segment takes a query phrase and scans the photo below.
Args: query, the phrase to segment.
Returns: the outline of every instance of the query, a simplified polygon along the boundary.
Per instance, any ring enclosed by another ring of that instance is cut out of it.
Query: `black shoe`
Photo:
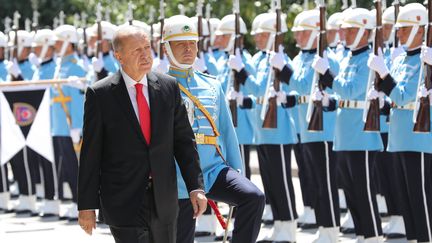
[[[30,210],[15,210],[15,212],[17,215],[30,214],[33,212]]]
[[[384,234],[384,236],[388,239],[398,239],[405,238],[406,236],[406,235],[399,233],[391,233],[389,234]]]
[[[0,213],[6,214],[13,213],[16,211],[13,209],[0,209]]]
[[[319,227],[318,226],[317,224],[305,223],[299,223],[298,226],[300,228],[303,230],[315,229]]]
[[[224,236],[216,236],[214,239],[214,241],[223,241]],[[227,239],[227,241],[230,241],[231,240],[231,236],[228,236]]]
[[[214,233],[203,231],[198,231],[196,232],[195,233],[195,237],[205,237],[210,236]]]
[[[43,218],[58,217],[59,217],[59,215],[51,213],[46,213],[48,214],[39,214],[40,217]]]
[[[341,233],[346,234],[355,234],[355,230],[356,229],[352,228],[341,227]]]
[[[69,217],[66,219],[70,222],[74,222],[78,221],[78,218],[74,217]]]

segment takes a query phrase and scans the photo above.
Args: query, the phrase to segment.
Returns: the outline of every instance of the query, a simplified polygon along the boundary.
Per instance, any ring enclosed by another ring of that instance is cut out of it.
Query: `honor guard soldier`
[[[395,7],[393,6],[388,7],[383,13],[382,19],[383,27],[383,36],[385,47],[384,54],[386,62],[387,67],[390,68],[392,61],[397,57],[405,52],[403,45],[396,44],[395,41],[398,42],[396,34],[395,21]]]
[[[333,149],[339,151],[341,174],[341,182],[346,196],[348,207],[352,215],[358,240],[366,242],[382,242],[382,229],[376,201],[375,180],[371,172],[374,167],[374,157],[378,151],[383,151],[383,146],[380,134],[376,132],[364,132],[363,112],[366,105],[365,99],[367,92],[369,70],[365,64],[370,52],[368,41],[373,28],[374,21],[368,9],[357,8],[344,17],[344,21],[341,27],[345,30],[346,44],[351,50],[349,56],[342,61],[338,76],[333,79],[319,81],[324,88],[332,88],[341,98],[336,117],[334,142]]]
[[[12,158],[10,162],[14,177],[18,183],[19,195],[18,202],[14,207],[15,212],[18,214],[25,214],[29,213],[33,216],[37,216],[36,199],[36,189],[35,185],[37,180],[39,168],[37,162],[38,155],[33,150],[25,148]],[[28,58],[31,51],[32,41],[32,36],[29,32],[21,30],[9,32],[10,38],[11,36],[9,45],[11,49],[11,53],[10,57],[13,59],[8,62],[9,81],[16,81],[31,80],[34,72],[34,68]]]
[[[101,45],[95,48],[100,51],[92,58],[92,65],[93,69],[97,74],[99,80],[105,77],[113,74],[117,72],[119,68],[119,65],[117,61],[114,57],[111,47],[112,47],[112,41],[114,34],[118,27],[106,21],[100,21],[101,35],[100,39],[100,43],[95,45]],[[91,37],[90,42],[97,42],[98,36],[98,23],[96,23],[88,30]]]
[[[79,149],[80,139],[82,131],[83,113],[83,105],[84,101],[82,87],[71,84],[51,88],[53,104],[51,107],[52,121],[52,132],[54,147],[55,159],[57,168],[61,168],[60,173],[58,176],[59,181],[59,194],[61,199],[64,199],[63,186],[63,182],[67,182],[72,193],[72,204],[61,218],[73,220],[77,220],[77,183],[78,161],[76,153]],[[76,50],[76,46],[78,43],[78,38],[75,27],[69,25],[63,25],[58,27],[54,30],[57,40],[55,45],[55,49],[58,59],[57,67],[53,78],[68,78],[73,76],[80,77],[85,77],[87,73],[82,66],[78,63],[79,59]]]
[[[33,48],[32,59],[36,69],[33,76],[33,80],[46,80],[53,79],[56,68],[56,62],[54,58],[55,51],[54,48],[56,40],[54,32],[49,29],[42,29],[37,31],[33,39]],[[59,216],[60,210],[59,192],[58,190],[59,184],[56,164],[52,163],[41,156],[38,157],[39,167],[42,168],[44,192],[43,202],[39,210],[40,215],[43,217]],[[51,117],[52,121],[56,119],[56,117]]]
[[[262,242],[272,241],[277,242],[296,242],[297,214],[295,204],[294,187],[293,189],[291,170],[291,150],[292,144],[297,144],[297,136],[294,122],[290,108],[294,106],[296,102],[296,96],[292,95],[287,95],[290,78],[292,74],[291,61],[283,51],[282,44],[277,36],[287,32],[285,17],[280,14],[280,30],[276,29],[277,19],[279,15],[275,13],[267,14],[260,22],[255,34],[259,34],[263,35],[267,56],[258,64],[257,71],[256,80],[259,85],[258,90],[254,92],[256,102],[254,107],[255,115],[254,128],[256,132],[256,139],[259,165],[264,188],[269,202],[271,206],[274,222],[272,231],[262,239]],[[276,114],[275,127],[269,127],[265,126],[266,118],[266,114],[270,109],[270,101]],[[276,44],[280,49],[274,48]]]
[[[393,105],[391,112],[388,139],[388,151],[393,152],[396,166],[400,166],[399,173],[393,181],[398,189],[399,197],[398,205],[401,207],[406,231],[406,237],[409,242],[432,242],[431,230],[432,192],[431,186],[432,136],[431,131],[416,131],[413,120],[413,112],[418,108],[415,101],[421,98],[430,98],[432,92],[425,87],[423,82],[425,73],[421,71],[432,64],[432,49],[425,46],[421,49],[426,29],[424,28],[428,23],[427,10],[420,3],[411,3],[401,8],[396,23],[400,43],[406,47],[407,51],[395,58],[389,71],[382,56],[371,55],[368,61],[369,67],[377,72],[383,80],[379,85],[379,91],[383,92],[391,98]],[[420,122],[419,117],[416,122]]]
[[[326,29],[327,39],[328,45],[334,53],[338,53],[338,51],[343,51],[344,47],[341,43],[341,35],[342,30],[340,28],[341,25],[343,20],[343,15],[341,12],[338,12],[331,14],[327,21],[326,25]]]
[[[0,81],[6,81],[8,72],[7,67],[7,62],[5,59],[5,48],[7,48],[7,37],[1,31],[0,34]]]
[[[297,28],[298,44],[302,51],[294,58],[292,63],[294,72],[289,87],[300,95],[298,109],[298,127],[300,131],[300,140],[302,144],[305,160],[311,170],[313,180],[312,184],[316,191],[316,197],[312,197],[314,201],[312,205],[315,211],[316,223],[320,227],[318,238],[313,242],[324,242],[328,240],[331,242],[338,242],[340,220],[338,194],[336,179],[336,172],[337,168],[335,154],[332,149],[334,133],[335,116],[335,112],[323,112],[323,126],[322,131],[310,130],[310,122],[307,121],[309,102],[321,101],[325,110],[329,105],[336,106],[336,101],[330,104],[328,96],[333,92],[328,89],[323,91],[315,90],[312,92],[314,85],[317,85],[318,79],[331,79],[339,72],[339,67],[335,56],[331,48],[319,47],[324,49],[324,58],[319,61],[317,49],[318,39],[317,37],[320,30],[320,10],[309,10],[304,12],[302,17],[298,22]],[[329,109],[334,111],[334,107]],[[309,69],[312,65],[313,69]]]
[[[34,68],[28,58],[31,51],[32,43],[32,36],[29,32],[22,30],[18,30],[17,32],[12,31],[8,33],[11,37],[10,46],[12,49],[17,48],[17,55],[19,56],[13,58],[13,60],[8,63],[9,79],[10,81],[27,80],[31,80],[34,72]],[[18,35],[17,47],[14,47],[15,39],[16,38],[15,33]]]
[[[177,79],[189,116],[189,120],[194,131],[203,174],[206,196],[210,199],[228,203],[237,208],[232,241],[240,243],[255,242],[260,229],[261,219],[265,201],[264,194],[250,181],[242,174],[244,169],[235,132],[226,101],[219,82],[212,77],[193,70],[192,65],[197,54],[198,33],[193,21],[187,17],[180,14],[169,18],[164,25],[163,42],[167,56],[170,62],[170,69],[169,74]],[[179,170],[177,171],[180,211],[178,219],[177,242],[186,243],[193,243],[195,224],[192,205],[188,199],[189,195]]]

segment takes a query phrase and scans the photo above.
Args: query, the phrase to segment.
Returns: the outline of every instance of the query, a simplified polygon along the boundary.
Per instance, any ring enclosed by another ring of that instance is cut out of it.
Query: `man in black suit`
[[[90,235],[96,225],[95,209],[100,209],[117,243],[175,243],[177,211],[178,206],[175,161],[176,159],[186,183],[194,209],[194,218],[205,212],[207,200],[203,190],[202,174],[193,134],[181,96],[175,79],[162,74],[151,72],[152,60],[149,38],[144,31],[132,26],[126,26],[117,31],[113,43],[116,57],[121,65],[121,70],[115,74],[100,81],[88,88],[86,95],[83,136],[79,173],[78,194],[79,224]]]

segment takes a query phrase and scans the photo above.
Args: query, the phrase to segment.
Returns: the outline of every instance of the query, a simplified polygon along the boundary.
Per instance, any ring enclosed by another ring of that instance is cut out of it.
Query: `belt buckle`
[[[204,144],[205,140],[205,135],[201,133],[196,133],[195,135],[195,139],[197,144]]]

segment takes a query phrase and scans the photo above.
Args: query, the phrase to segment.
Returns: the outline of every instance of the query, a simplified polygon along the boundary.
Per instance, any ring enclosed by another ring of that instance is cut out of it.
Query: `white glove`
[[[323,73],[324,75],[329,68],[329,64],[328,59],[325,54],[324,57],[319,57],[317,54],[314,59],[312,64],[312,68],[319,73],[323,75]]]
[[[160,73],[167,73],[169,70],[169,63],[166,57],[165,56],[162,60],[159,58],[155,58],[153,63],[153,67],[152,68],[156,71]]]
[[[235,55],[230,55],[229,58],[229,67],[234,70],[238,72],[239,72],[246,66],[244,66],[240,52],[240,50],[236,48]]]
[[[103,54],[101,53],[100,52],[97,59],[97,57],[93,57],[92,59],[92,63],[94,71],[97,72],[101,72],[104,67]]]
[[[81,129],[78,128],[74,128],[70,130],[70,135],[74,144],[78,144],[80,142],[81,134]]]
[[[68,78],[68,83],[66,84],[65,85],[76,88],[80,89],[84,89],[86,87],[86,83],[79,80],[80,78],[77,76],[71,76],[69,77]]]
[[[370,101],[371,100],[379,99],[379,108],[383,108],[385,103],[384,97],[385,97],[384,93],[383,92],[379,92],[376,90],[372,88],[373,89],[370,89],[367,95],[367,99]]]
[[[279,50],[277,53],[273,52],[271,52],[270,62],[271,66],[279,70],[280,72],[284,67],[286,64],[287,66],[287,62],[285,59],[285,55],[283,51],[285,49],[281,46],[280,45]]]
[[[423,62],[429,64],[427,65],[432,65],[432,48],[426,46],[422,46],[421,53],[420,57]]]
[[[283,91],[275,91],[274,87],[270,87],[269,92],[269,99],[272,98],[276,97],[277,104],[282,104],[287,103],[287,96],[285,92]]]
[[[313,101],[321,101],[323,106],[326,107],[328,107],[330,103],[330,101],[329,97],[327,93],[319,90],[314,90],[316,91],[312,94],[311,99]]]
[[[12,59],[14,60],[12,62],[8,62],[8,63],[7,67],[8,71],[12,76],[17,77],[21,74],[21,71],[19,67],[18,63],[16,59]]]
[[[379,49],[379,55],[377,56],[372,53],[369,56],[368,62],[367,63],[368,67],[379,74],[381,78],[384,78],[389,72],[384,60],[381,49]]]
[[[392,47],[391,50],[391,61],[394,61],[394,59],[405,52],[405,51],[401,45],[396,48]]]
[[[227,95],[228,100],[236,100],[238,106],[242,106],[243,105],[243,101],[244,97],[242,93],[243,92],[238,92],[236,91],[232,88],[231,88]]]
[[[417,95],[422,98],[427,97],[430,93],[431,89],[429,92],[425,87],[426,86],[421,86],[420,90],[419,90]]]
[[[200,53],[200,58],[196,57],[195,62],[193,64],[193,68],[198,71],[204,73],[206,70],[207,72],[207,66],[206,66],[204,57],[203,53]]]
[[[38,67],[40,64],[41,63],[38,57],[33,52],[29,54],[28,58],[31,64],[33,64],[33,65]]]

